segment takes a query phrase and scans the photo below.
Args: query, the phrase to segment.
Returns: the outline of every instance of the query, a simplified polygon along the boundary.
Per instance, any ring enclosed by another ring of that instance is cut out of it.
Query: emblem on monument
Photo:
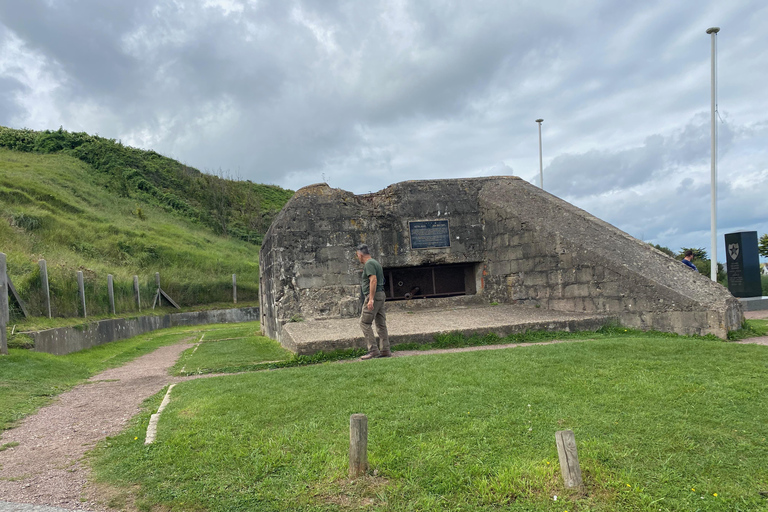
[[[732,259],[735,260],[737,259],[740,251],[740,248],[738,243],[732,243],[734,244],[729,244],[728,249],[728,251]]]

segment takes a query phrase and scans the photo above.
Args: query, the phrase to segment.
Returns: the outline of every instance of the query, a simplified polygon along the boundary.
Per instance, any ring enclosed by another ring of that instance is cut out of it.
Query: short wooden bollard
[[[51,310],[50,293],[49,281],[48,280],[47,265],[46,260],[42,259],[38,261],[40,269],[41,282],[45,299],[45,305],[48,318],[52,318]]]
[[[6,327],[10,317],[8,294],[6,254],[0,252],[0,354],[8,355],[7,338],[7,334]]]
[[[350,437],[349,460],[349,477],[354,478],[365,474],[368,470],[367,447],[368,428],[367,427],[367,416],[364,414],[353,414],[350,418]]]
[[[236,274],[232,274],[233,297],[233,300],[234,304],[237,304],[237,291]]]
[[[133,280],[134,292],[138,310],[140,313],[141,309],[140,296],[139,285],[138,276],[134,275]]]
[[[574,432],[570,430],[556,431],[556,443],[562,475],[566,488],[582,487],[583,483],[579,464]]]
[[[107,279],[109,299],[111,311],[114,316],[116,313],[115,306],[114,291],[113,276],[110,274],[108,274]]]
[[[79,295],[82,307],[83,317],[87,317],[86,304],[83,273],[82,271],[77,271],[77,276]]]

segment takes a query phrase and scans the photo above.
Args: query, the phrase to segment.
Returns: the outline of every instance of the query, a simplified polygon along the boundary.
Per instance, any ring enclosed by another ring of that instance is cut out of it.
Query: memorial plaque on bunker
[[[762,291],[760,275],[757,236],[757,231],[742,232],[725,234],[728,286],[728,290],[736,297],[758,297],[762,295]]]
[[[443,248],[450,247],[450,237],[448,220],[441,220],[439,221],[413,221],[409,222],[411,245],[411,249],[438,248]]]

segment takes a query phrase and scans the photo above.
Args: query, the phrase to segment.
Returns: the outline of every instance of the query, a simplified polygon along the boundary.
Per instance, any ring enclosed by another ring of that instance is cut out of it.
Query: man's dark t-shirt
[[[692,270],[697,271],[697,267],[691,262],[685,259],[683,259],[682,262],[687,266],[692,269]]]
[[[372,275],[376,275],[377,283],[376,291],[384,291],[384,278],[382,266],[375,259],[371,258],[364,264],[361,283],[363,295],[368,296],[370,291],[370,282],[369,277]]]

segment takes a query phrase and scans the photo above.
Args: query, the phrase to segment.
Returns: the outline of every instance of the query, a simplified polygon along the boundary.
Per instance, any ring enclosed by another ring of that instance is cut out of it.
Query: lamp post
[[[540,186],[543,190],[543,172],[542,149],[542,143],[541,124],[543,121],[543,119],[538,119],[534,122],[538,122],[539,144],[540,170]]]
[[[717,211],[716,207],[717,197],[717,155],[716,132],[716,35],[720,29],[719,27],[712,27],[706,30],[706,33],[711,35],[711,280],[717,282]]]

